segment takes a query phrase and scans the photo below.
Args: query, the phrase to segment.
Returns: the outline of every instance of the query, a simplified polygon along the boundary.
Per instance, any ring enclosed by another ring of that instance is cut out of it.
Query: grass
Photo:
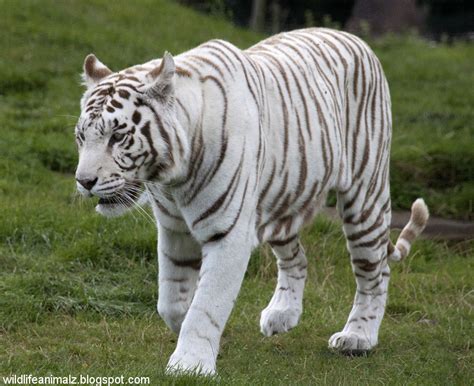
[[[153,384],[215,383],[187,377],[174,379],[165,376],[162,371],[177,340],[156,314],[156,233],[153,226],[136,213],[108,221],[93,214],[93,203],[78,201],[73,196],[76,156],[72,132],[81,92],[78,75],[86,53],[94,52],[114,70],[159,56],[167,49],[176,54],[212,37],[225,38],[244,48],[262,37],[233,27],[224,21],[201,15],[167,1],[114,2],[96,1],[0,1],[1,12],[0,61],[0,374],[149,376]],[[337,355],[326,349],[328,336],[342,328],[352,301],[354,286],[343,238],[339,226],[321,218],[305,231],[303,240],[311,263],[305,298],[305,309],[300,325],[288,334],[263,339],[258,330],[259,313],[270,299],[275,281],[276,266],[267,246],[254,253],[239,299],[224,334],[218,367],[222,384],[470,384],[474,378],[472,348],[473,242],[451,245],[426,241],[417,242],[408,260],[393,267],[389,304],[380,335],[380,345],[369,357],[350,358]],[[394,112],[394,137],[392,153],[392,187],[394,206],[406,209],[415,196],[424,195],[434,213],[472,219],[473,176],[472,129],[472,75],[473,47],[467,44],[433,45],[413,37],[391,37],[372,43],[384,66],[392,88]]]
[[[474,58],[474,49],[472,43],[456,43],[450,46],[430,44],[415,37],[409,37],[405,39],[395,38],[374,42],[373,47],[383,65],[390,84],[393,109],[393,133],[391,174],[392,192],[395,208],[408,208],[411,202],[418,196],[424,196],[433,213],[440,215],[474,220],[474,151],[474,128],[472,121],[474,114],[472,107],[474,92],[468,85],[474,82],[474,74],[469,68]]]

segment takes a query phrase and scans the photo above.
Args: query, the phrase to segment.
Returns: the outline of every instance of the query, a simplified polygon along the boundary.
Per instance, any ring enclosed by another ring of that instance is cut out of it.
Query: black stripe
[[[219,241],[226,237],[232,230],[235,226],[240,216],[243,206],[245,199],[249,181],[249,179],[248,178],[244,189],[244,190],[241,203],[238,211],[237,214],[232,223],[226,230],[217,233],[208,238],[204,243],[205,244]]]

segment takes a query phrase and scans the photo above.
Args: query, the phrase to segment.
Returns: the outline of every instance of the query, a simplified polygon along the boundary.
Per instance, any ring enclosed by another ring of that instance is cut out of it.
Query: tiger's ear
[[[112,71],[106,66],[98,60],[94,54],[89,54],[84,61],[82,78],[85,85],[90,88],[96,85],[104,78],[112,74]]]
[[[152,81],[145,91],[145,94],[150,98],[159,100],[162,102],[167,102],[174,96],[174,77],[176,69],[173,57],[169,52],[165,52],[165,53],[159,66],[150,71],[147,76]]]

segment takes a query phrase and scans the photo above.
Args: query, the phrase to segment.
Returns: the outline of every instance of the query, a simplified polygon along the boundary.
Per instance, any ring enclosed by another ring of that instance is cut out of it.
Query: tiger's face
[[[173,89],[174,61],[170,54],[165,54],[160,66],[146,74],[113,73],[94,56],[90,55],[85,59],[83,79],[88,87],[81,101],[81,114],[75,129],[75,133],[79,156],[79,160],[76,172],[76,184],[79,192],[87,197],[96,196],[100,198],[96,210],[106,216],[119,215],[134,203],[144,190],[144,183],[149,180],[167,182],[176,172],[176,158],[174,154],[172,133],[176,131],[179,124],[175,116],[173,105]]]

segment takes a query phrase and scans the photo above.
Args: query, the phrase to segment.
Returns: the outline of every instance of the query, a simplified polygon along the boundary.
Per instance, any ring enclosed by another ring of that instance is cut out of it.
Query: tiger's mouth
[[[103,198],[99,198],[98,204],[103,205],[113,205],[126,204],[130,204],[130,201],[128,200],[123,201],[120,199],[119,194],[118,194],[111,197]]]
[[[134,205],[144,191],[142,184],[129,184],[129,186],[124,188],[112,195],[105,197],[100,197],[98,201],[98,205],[110,206],[114,206],[119,205],[129,207]]]
[[[96,207],[96,211],[100,214],[106,217],[115,217],[120,216],[128,211],[133,209],[134,207],[142,205],[140,200],[144,193],[145,189],[143,184],[132,184],[128,183],[125,187],[114,193],[105,197],[99,197],[98,204]]]

